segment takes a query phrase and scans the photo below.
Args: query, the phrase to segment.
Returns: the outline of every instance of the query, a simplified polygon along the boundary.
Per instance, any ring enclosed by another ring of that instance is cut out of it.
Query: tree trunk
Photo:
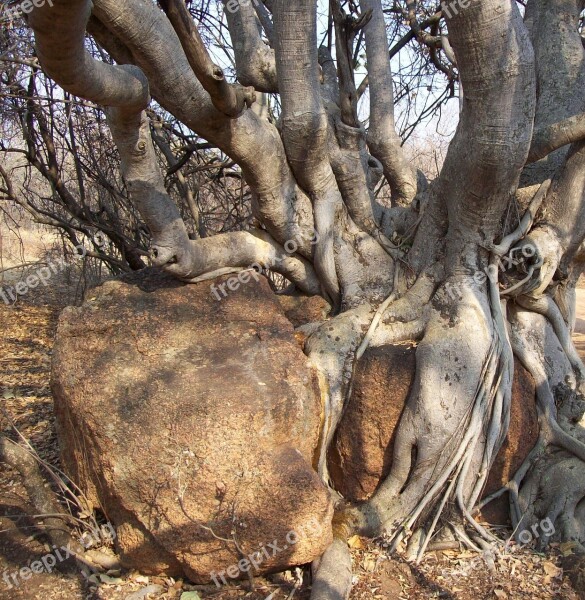
[[[94,0],[91,32],[113,57],[132,66],[115,67],[96,62],[81,51],[91,6],[89,0],[54,0],[54,8],[36,8],[30,17],[43,69],[67,90],[104,105],[134,201],[152,231],[156,263],[188,282],[256,264],[283,274],[305,294],[321,294],[333,305],[332,319],[314,326],[304,351],[321,376],[325,417],[317,471],[329,486],[328,450],[348,401],[355,367],[366,348],[406,341],[417,341],[415,378],[396,432],[390,475],[367,502],[353,507],[340,501],[336,518],[337,541],[316,567],[315,597],[343,597],[348,590],[346,537],[355,533],[389,536],[393,548],[408,541],[411,555],[420,559],[436,531],[477,549],[496,539],[475,517],[490,469],[508,431],[514,361],[519,360],[535,379],[541,431],[539,442],[513,480],[500,493],[510,494],[512,524],[518,534],[536,520],[549,517],[556,527],[555,539],[585,543],[582,478],[585,470],[585,430],[580,423],[585,407],[582,387],[585,370],[570,340],[574,317],[574,289],[583,265],[585,156],[582,138],[585,83],[584,52],[577,24],[582,5],[575,0],[529,0],[524,18],[511,0],[485,0],[442,12],[448,28],[447,55],[455,60],[464,92],[459,124],[439,177],[428,186],[419,186],[395,132],[391,73],[381,0],[361,0],[362,16],[352,19],[332,0],[337,30],[346,42],[336,44],[337,78],[328,49],[317,47],[316,0],[274,0],[257,13],[249,2],[233,13],[225,2],[240,83],[280,94],[281,109],[278,127],[245,107],[252,93],[210,80],[210,62],[193,27],[169,11],[175,2],[164,2],[173,24],[149,1]],[[188,127],[217,146],[239,164],[253,192],[255,213],[262,229],[189,241],[175,206],[165,192],[155,163],[146,110],[148,93]],[[352,37],[364,28],[370,86],[370,123],[366,134],[352,100],[355,86],[345,67],[352,62]],[[391,189],[394,207],[380,206],[373,191],[382,170]],[[511,206],[520,206],[523,217],[511,226],[506,218]],[[261,41],[262,22],[272,48]]]

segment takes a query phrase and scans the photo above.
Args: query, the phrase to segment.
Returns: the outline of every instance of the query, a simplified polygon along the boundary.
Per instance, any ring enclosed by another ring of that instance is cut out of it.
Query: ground
[[[406,599],[444,598],[462,600],[499,599],[573,599],[579,597],[572,588],[560,565],[560,558],[565,548],[554,547],[549,555],[537,554],[527,547],[519,548],[513,544],[491,561],[471,552],[430,552],[419,567],[413,566],[398,556],[389,561],[383,542],[368,542],[357,537],[351,539],[354,579],[353,600],[367,600],[379,598]],[[77,574],[40,573],[10,589],[1,577],[15,572],[51,551],[31,514],[19,475],[2,465],[0,473],[0,600],[19,598],[38,600],[67,599],[139,600],[154,598],[193,600],[197,598],[267,600],[308,599],[309,570],[304,569],[254,581],[254,591],[250,591],[249,584],[219,590],[214,587],[191,586],[189,582],[163,578],[146,578],[136,573],[112,572],[90,581]],[[14,436],[12,424],[28,439],[45,461],[57,468],[59,463],[49,384],[52,344],[59,312],[64,305],[74,301],[79,291],[73,280],[60,277],[47,286],[32,290],[14,306],[8,306],[0,300],[0,327],[3,333],[0,345],[0,428]],[[579,351],[585,357],[585,288],[578,293],[578,320],[575,338]],[[145,595],[150,589],[158,590],[149,596]]]

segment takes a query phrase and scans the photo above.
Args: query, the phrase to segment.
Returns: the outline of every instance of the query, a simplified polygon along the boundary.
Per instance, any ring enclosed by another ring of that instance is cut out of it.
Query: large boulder
[[[124,565],[148,573],[185,574],[196,582],[220,581],[245,575],[255,561],[254,573],[278,570],[315,560],[331,542],[332,501],[311,465],[318,442],[322,408],[318,382],[294,336],[294,331],[265,280],[249,282],[218,300],[207,283],[185,285],[149,270],[126,279],[108,282],[92,291],[81,308],[66,308],[60,319],[54,355],[52,386],[64,469],[86,494],[89,504],[101,509],[116,528],[118,549]]]

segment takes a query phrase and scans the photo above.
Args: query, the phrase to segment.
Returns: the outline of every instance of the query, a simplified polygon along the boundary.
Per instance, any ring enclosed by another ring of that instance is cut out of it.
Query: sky
[[[427,118],[423,124],[417,129],[415,139],[421,139],[439,137],[449,139],[453,136],[458,120],[459,106],[458,98],[453,98],[443,106],[440,114]],[[438,82],[445,82],[438,91],[434,89],[428,92],[425,86],[422,93],[417,93],[415,98],[409,98],[411,113],[407,117],[405,112],[407,101],[398,102],[395,108],[397,125],[400,131],[415,119],[414,115],[420,114],[427,105],[431,104],[436,99],[446,86],[446,79],[440,73],[437,77]],[[327,31],[328,19],[328,0],[318,0],[318,41],[324,40]],[[412,42],[393,59],[391,66],[393,72],[397,73],[404,64],[409,62],[414,54],[412,48],[416,42]],[[358,108],[360,119],[367,125],[369,113],[369,94],[367,90],[360,100]],[[233,66],[227,58],[225,52],[210,47],[210,50],[215,61],[226,70]],[[363,59],[356,71],[356,87],[360,83],[367,73]],[[222,13],[221,2],[218,1],[214,10],[217,17]],[[220,33],[216,33],[216,41]]]

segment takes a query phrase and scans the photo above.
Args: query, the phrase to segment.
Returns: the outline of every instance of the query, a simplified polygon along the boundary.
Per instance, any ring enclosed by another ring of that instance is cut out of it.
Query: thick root
[[[325,552],[321,558],[313,563],[312,567],[313,573],[313,582],[312,587],[311,600],[348,600],[352,586],[352,567],[351,556],[348,545],[345,540],[336,537],[333,542]]]
[[[347,510],[341,518],[348,527],[366,535],[390,534],[394,547],[420,527],[417,557],[421,557],[430,541],[448,500],[455,502],[459,513],[480,538],[493,542],[493,536],[474,520],[471,511],[482,490],[493,459],[504,440],[507,432],[512,375],[512,358],[505,330],[497,291],[491,294],[489,303],[480,290],[463,280],[457,286],[462,296],[455,301],[449,297],[447,285],[435,295],[432,313],[425,335],[417,350],[417,371],[414,385],[400,422],[394,448],[394,459],[389,477],[369,501],[359,507]],[[440,372],[436,367],[437,363],[444,366]]]

